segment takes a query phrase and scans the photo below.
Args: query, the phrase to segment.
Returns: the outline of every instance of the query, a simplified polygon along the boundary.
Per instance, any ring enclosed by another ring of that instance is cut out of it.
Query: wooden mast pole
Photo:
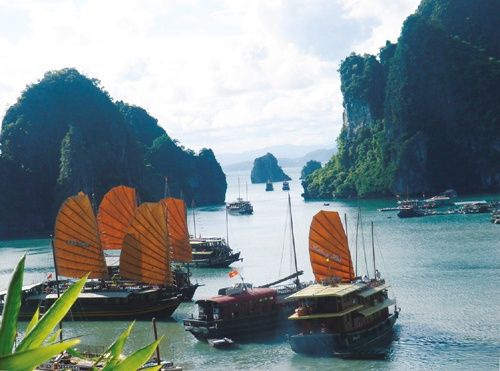
[[[193,198],[191,206],[192,208],[193,224],[194,234],[194,238],[196,238],[196,226],[195,209],[195,203]]]
[[[154,316],[152,319],[152,323],[154,335],[155,342],[156,341],[158,340],[157,328],[156,323],[156,319]],[[161,363],[160,355],[159,344],[156,348],[156,351],[157,365],[160,365]]]
[[[371,229],[372,247],[373,262],[374,274],[374,278],[376,278],[376,260],[375,255],[374,238],[374,225],[372,220],[371,225]]]
[[[56,288],[57,298],[59,298],[60,297],[59,280],[57,264],[56,260],[54,243],[54,239],[52,236],[51,240],[51,244],[53,255],[53,260],[55,273],[56,283]],[[59,335],[59,339],[61,343],[63,339],[63,336],[62,329],[63,331],[62,323],[62,319],[58,324],[60,332]]]
[[[295,241],[294,235],[293,220],[292,214],[291,203],[290,193],[288,193],[288,201],[290,216],[291,229],[292,243],[294,259],[295,270],[297,274],[299,272],[298,269]],[[297,275],[295,282],[297,289],[300,289],[300,281]]]
[[[355,244],[355,274],[356,278],[358,276],[357,272],[358,258],[358,234],[360,218],[360,211],[358,208],[358,212],[356,225]]]

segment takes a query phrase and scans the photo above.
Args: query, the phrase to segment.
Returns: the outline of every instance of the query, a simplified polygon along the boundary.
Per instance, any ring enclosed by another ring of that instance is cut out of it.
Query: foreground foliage
[[[8,288],[3,310],[0,326],[0,370],[30,370],[43,363],[60,353],[67,350],[71,353],[78,355],[76,351],[71,349],[81,341],[77,339],[69,339],[58,342],[59,330],[54,332],[55,328],[63,319],[77,299],[84,286],[88,276],[86,275],[68,288],[54,303],[40,319],[38,308],[27,327],[23,338],[18,345],[14,348],[17,331],[18,317],[21,305],[22,289],[25,261],[24,255],[17,265],[15,269]],[[103,370],[134,370],[140,367],[149,360],[162,339],[162,338],[134,352],[129,357],[123,357],[121,353],[134,324],[133,322],[102,355],[94,362],[94,368],[99,362],[103,364]],[[157,370],[161,366],[156,366],[148,369]]]

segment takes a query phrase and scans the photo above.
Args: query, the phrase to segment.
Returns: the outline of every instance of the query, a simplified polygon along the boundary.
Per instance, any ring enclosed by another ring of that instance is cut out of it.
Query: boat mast
[[[165,183],[164,194],[164,198],[167,198],[169,195],[168,183],[168,179],[169,178],[165,177]]]
[[[357,221],[356,224],[355,243],[355,274],[356,278],[358,276],[357,273],[358,255],[358,235],[360,216],[360,210],[358,209]]]
[[[246,199],[248,202],[248,183],[247,182],[245,183],[246,187]]]
[[[374,238],[374,225],[372,220],[371,222],[371,229],[372,247],[373,262],[374,274],[374,278],[376,278],[376,260],[375,255]]]
[[[226,208],[225,207],[226,224],[226,243],[229,247],[229,236],[228,219],[228,209]]]
[[[60,297],[59,280],[58,272],[55,254],[54,240],[52,236],[51,240],[51,244],[53,255],[53,260],[55,273],[56,283],[56,288],[57,298],[59,298]],[[59,339],[61,343],[63,339],[62,328],[62,320],[58,322],[60,332],[59,333]]]
[[[157,328],[156,323],[156,319],[154,316],[152,319],[152,323],[154,335],[155,342],[156,341],[158,340]],[[161,364],[160,353],[159,344],[156,348],[156,351],[157,365],[159,365]]]
[[[288,192],[288,200],[290,216],[291,231],[294,260],[295,268],[296,273],[299,273],[298,268],[296,252],[295,240],[294,236],[293,219],[292,215],[291,202],[290,195]],[[295,282],[296,285],[299,290],[300,288],[300,281],[297,275]]]
[[[195,202],[193,198],[191,206],[192,208],[193,223],[194,237],[195,239],[196,237],[196,226],[195,209]]]
[[[238,176],[238,199],[242,198],[241,197],[240,188],[240,179]]]

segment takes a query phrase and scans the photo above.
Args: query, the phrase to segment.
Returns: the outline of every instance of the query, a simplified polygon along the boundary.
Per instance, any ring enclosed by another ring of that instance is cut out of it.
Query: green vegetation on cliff
[[[352,54],[343,61],[340,68],[341,88],[344,99],[344,124],[338,139],[338,153],[321,169],[308,176],[305,182],[305,197],[316,198],[367,196],[375,194],[436,192],[453,187],[461,192],[496,190],[500,187],[500,82],[500,30],[496,25],[500,24],[500,8],[497,2],[486,0],[474,2],[464,0],[450,1],[423,0],[416,13],[406,20],[397,44],[387,43],[377,56]]]
[[[157,200],[163,196],[165,177],[168,177],[171,195],[179,197],[181,193],[189,204],[193,198],[197,205],[224,203],[226,184],[225,176],[211,151],[204,149],[198,154],[186,149],[170,138],[153,117],[141,108],[113,101],[97,80],[87,78],[73,68],[46,73],[43,79],[25,89],[15,104],[9,108],[3,120],[0,136],[0,235],[18,235],[44,233],[51,229],[60,204],[67,196],[83,191],[93,196],[94,203],[98,204],[103,195],[113,186],[123,184],[137,188],[143,201]]]

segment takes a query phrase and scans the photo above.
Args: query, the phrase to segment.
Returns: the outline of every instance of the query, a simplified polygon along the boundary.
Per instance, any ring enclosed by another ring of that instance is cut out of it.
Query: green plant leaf
[[[53,330],[58,323],[62,320],[77,299],[87,279],[89,274],[86,275],[69,287],[54,303],[42,317],[31,331],[24,338],[17,347],[16,352],[35,348],[41,345]]]
[[[134,320],[128,327],[125,331],[123,331],[120,335],[111,345],[96,361],[92,366],[96,366],[103,358],[110,358],[106,365],[112,366],[116,364],[120,361],[120,356],[122,352],[125,343],[128,338],[135,323]]]
[[[63,330],[59,329],[53,333],[47,340],[47,343],[53,343],[57,341],[59,335],[62,331]]]
[[[36,324],[38,322],[40,315],[39,307],[38,306],[32,318],[28,324],[27,329],[26,327],[25,335],[29,333]]]
[[[133,353],[120,362],[116,365],[111,366],[111,365],[104,367],[103,371],[119,371],[136,370],[149,360],[156,349],[157,345],[162,341],[163,337],[145,347],[138,350]]]
[[[10,282],[5,300],[2,316],[2,321],[0,325],[0,356],[11,353],[14,345],[16,335],[18,316],[21,305],[22,292],[23,276],[26,256],[24,255],[18,263],[15,269]]]
[[[143,368],[141,368],[141,371],[156,371],[161,369],[162,365],[158,365],[149,367]]]
[[[31,369],[47,361],[52,357],[70,347],[74,346],[81,341],[78,339],[73,339],[35,349],[31,349],[4,356],[0,356],[0,370],[20,370]]]

